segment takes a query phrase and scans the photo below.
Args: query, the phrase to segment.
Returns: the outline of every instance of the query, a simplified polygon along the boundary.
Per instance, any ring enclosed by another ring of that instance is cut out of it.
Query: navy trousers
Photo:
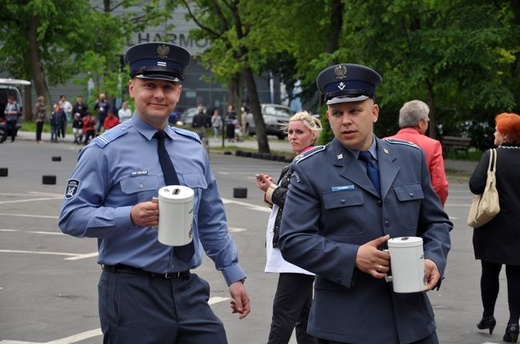
[[[419,341],[414,342],[409,344],[439,344],[438,338],[436,332],[434,332],[434,333],[427,337]],[[317,339],[315,344],[347,344],[349,343],[344,343],[332,341],[321,339]],[[365,342],[368,343],[372,343],[368,337]],[[394,343],[386,343],[389,344],[401,344],[397,341]]]
[[[208,283],[193,273],[187,278],[168,279],[118,272],[103,271],[98,285],[99,299],[99,312],[104,344],[126,344],[131,343],[150,344],[154,343],[169,344],[198,344],[202,343],[223,344],[227,343],[226,333],[222,323],[214,313],[208,303],[210,287]]]

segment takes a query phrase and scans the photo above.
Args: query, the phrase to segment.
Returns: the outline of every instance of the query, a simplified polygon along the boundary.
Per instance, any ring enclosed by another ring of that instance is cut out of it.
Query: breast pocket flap
[[[394,191],[398,200],[402,202],[412,201],[424,199],[424,194],[422,188],[420,184],[410,184],[408,185],[396,186],[394,187]]]
[[[323,202],[325,209],[332,209],[344,207],[355,206],[359,206],[363,204],[364,200],[363,195],[361,190],[343,190],[345,191],[340,191],[323,194]]]
[[[160,187],[158,176],[148,175],[146,176],[131,177],[121,181],[121,190],[126,194],[131,194],[139,192],[156,190]]]
[[[194,189],[196,188],[205,189],[207,188],[207,184],[206,180],[202,175],[198,174],[181,174],[183,175],[179,175],[181,182],[182,183],[188,187]]]

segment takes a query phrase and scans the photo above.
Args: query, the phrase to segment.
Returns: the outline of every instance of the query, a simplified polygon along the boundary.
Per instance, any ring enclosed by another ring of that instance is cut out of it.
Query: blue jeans
[[[60,130],[60,126],[57,124],[53,124],[51,127],[51,141],[58,141],[59,132]]]
[[[17,119],[13,119],[15,120],[6,120],[3,132],[2,142],[7,140],[7,133],[10,132],[11,139],[12,143],[15,139],[16,133],[17,132],[16,127]]]

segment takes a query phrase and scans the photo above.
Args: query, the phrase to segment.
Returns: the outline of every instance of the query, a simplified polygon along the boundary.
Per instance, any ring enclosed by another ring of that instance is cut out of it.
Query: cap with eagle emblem
[[[183,71],[189,63],[191,58],[190,53],[185,49],[177,45],[165,42],[153,42],[149,43],[144,43],[133,46],[129,48],[125,55],[124,60],[130,67],[130,76],[143,79],[157,79],[175,82],[181,82],[183,79]]]
[[[318,76],[316,82],[319,89],[324,94],[327,105],[349,102],[363,101],[369,98],[374,98],[376,86],[382,82],[382,78],[377,72],[370,68],[361,65],[353,64],[337,64],[329,67],[323,70]]]

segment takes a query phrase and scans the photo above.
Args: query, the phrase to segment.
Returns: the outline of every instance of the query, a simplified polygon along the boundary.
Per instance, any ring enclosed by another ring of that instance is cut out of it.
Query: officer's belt
[[[180,279],[178,278],[188,279],[191,274],[189,270],[187,271],[161,273],[150,272],[142,269],[122,264],[118,264],[116,265],[102,265],[103,270],[114,273],[123,273],[139,275],[144,276],[151,278],[174,279]]]

